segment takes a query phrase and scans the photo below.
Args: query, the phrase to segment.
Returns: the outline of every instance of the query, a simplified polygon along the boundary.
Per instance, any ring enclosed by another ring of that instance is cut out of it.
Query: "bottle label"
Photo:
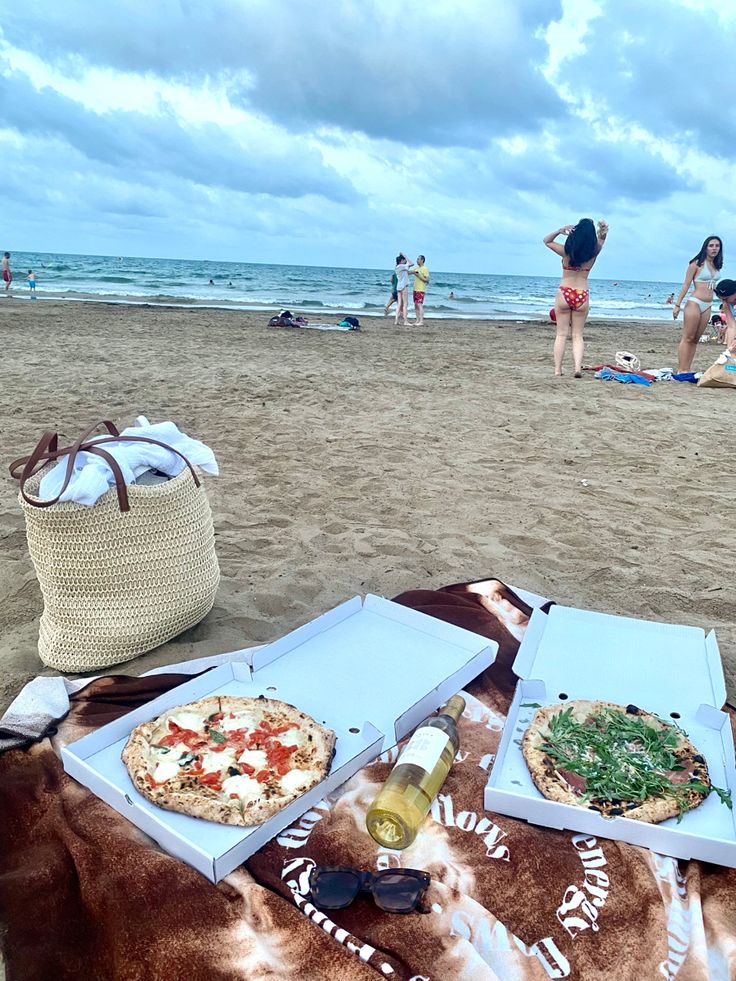
[[[443,730],[433,727],[421,727],[415,731],[399,758],[396,765],[412,764],[431,772],[439,760],[444,750],[450,743],[449,737]]]

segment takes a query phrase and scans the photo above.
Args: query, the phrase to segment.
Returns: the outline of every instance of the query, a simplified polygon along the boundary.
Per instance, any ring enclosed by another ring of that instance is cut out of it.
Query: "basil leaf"
[[[209,737],[216,743],[221,743],[226,742],[226,736],[214,729],[209,729]]]

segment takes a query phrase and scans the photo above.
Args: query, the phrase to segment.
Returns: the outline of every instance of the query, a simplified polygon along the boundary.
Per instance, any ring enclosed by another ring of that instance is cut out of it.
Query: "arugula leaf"
[[[578,722],[572,716],[572,706],[551,717],[547,735],[542,738],[539,748],[551,759],[557,769],[565,769],[586,778],[586,791],[582,798],[586,802],[595,800],[621,802],[642,801],[648,798],[672,798],[677,802],[680,820],[686,809],[688,793],[694,790],[706,794],[713,790],[717,792],[722,802],[732,807],[730,793],[705,784],[695,778],[684,784],[673,784],[672,773],[686,769],[678,754],[685,733],[668,723],[660,730],[639,716],[612,709],[603,709]]]
[[[520,707],[523,708],[533,708],[537,709],[542,707],[540,703],[532,702],[528,703],[522,703]]]
[[[732,794],[730,790],[726,791],[719,787],[713,786],[712,790],[716,792],[722,802],[732,811],[733,808]]]

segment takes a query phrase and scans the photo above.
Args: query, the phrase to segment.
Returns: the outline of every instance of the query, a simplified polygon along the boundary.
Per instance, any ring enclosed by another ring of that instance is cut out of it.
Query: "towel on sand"
[[[59,747],[189,679],[183,674],[99,678],[71,697],[71,710],[54,737],[0,755],[0,912],[8,981],[85,979],[263,981],[368,981],[375,978],[486,981],[532,979],[725,979],[736,976],[736,871],[696,862],[679,862],[624,843],[542,828],[483,810],[483,790],[499,741],[516,679],[510,669],[530,610],[516,595],[494,582],[404,593],[396,601],[494,639],[500,644],[497,662],[468,686],[468,711],[460,723],[461,752],[415,843],[401,854],[380,849],[364,830],[365,810],[398,755],[395,748],[386,752],[215,886],[185,864],[167,855],[139,830],[64,773],[58,755]],[[312,863],[354,865],[368,870],[403,865],[431,872],[430,914],[394,915],[382,912],[365,897],[327,917],[310,909],[300,892]]]

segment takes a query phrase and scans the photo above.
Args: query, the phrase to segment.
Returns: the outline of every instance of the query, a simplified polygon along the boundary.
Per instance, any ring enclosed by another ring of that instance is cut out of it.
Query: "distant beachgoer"
[[[423,326],[424,322],[423,317],[423,310],[426,292],[426,288],[430,279],[430,274],[425,262],[425,255],[417,255],[416,265],[409,270],[414,275],[413,292],[413,302],[415,313],[415,326]]]
[[[396,257],[396,265],[395,270],[397,278],[397,305],[395,319],[395,324],[398,325],[401,319],[401,326],[408,326],[407,316],[408,308],[408,302],[407,298],[409,279],[409,260],[403,252]]]
[[[674,292],[668,296],[666,300],[666,304],[673,304],[674,302]]]
[[[711,316],[714,291],[719,283],[721,270],[723,263],[723,251],[722,240],[717,236],[709,236],[704,241],[698,254],[691,259],[688,265],[682,287],[673,308],[673,319],[678,319],[682,301],[690,286],[693,285],[693,291],[686,301],[683,317],[682,335],[678,348],[678,372],[690,372],[699,340],[707,326]]]
[[[30,294],[31,299],[36,299],[36,276],[33,270],[28,270],[28,283]]]
[[[565,226],[547,235],[543,240],[544,244],[562,258],[562,279],[555,298],[557,332],[554,344],[554,359],[555,375],[562,375],[562,365],[568,336],[571,331],[574,368],[574,377],[581,378],[584,349],[583,332],[589,310],[589,298],[588,279],[589,273],[605,243],[608,232],[608,224],[601,219],[596,227],[591,219],[583,218],[575,225]],[[554,241],[561,234],[567,235],[564,246]]]
[[[10,289],[13,277],[11,268],[10,267],[10,253],[5,251],[2,261],[2,277],[5,284],[5,293],[8,294]]]
[[[455,299],[455,295],[453,290],[449,294],[448,299],[453,300]]]
[[[210,277],[209,284],[210,285],[214,285],[214,280],[211,278]]]
[[[230,282],[229,280],[228,284],[228,288],[234,288],[231,280]]]
[[[719,330],[719,339],[731,350],[736,344],[736,281],[724,278],[720,280],[715,289],[716,295],[722,300],[721,309],[722,313],[725,318],[725,330],[722,335]]]
[[[397,290],[397,277],[396,272],[393,271],[390,282],[390,295],[384,307],[384,316],[387,316],[392,305],[397,302],[398,297]]]

